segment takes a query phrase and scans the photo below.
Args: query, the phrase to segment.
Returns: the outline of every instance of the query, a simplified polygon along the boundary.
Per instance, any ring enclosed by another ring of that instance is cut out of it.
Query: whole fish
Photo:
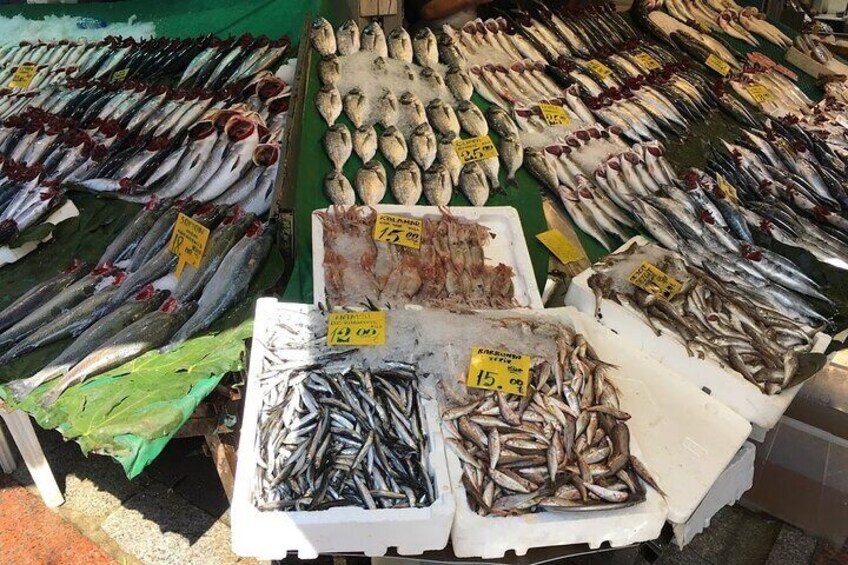
[[[354,181],[355,188],[360,198],[365,205],[374,205],[379,203],[385,195],[387,184],[387,179],[385,170],[383,166],[380,162],[372,160],[363,165],[357,172]]]
[[[325,192],[333,204],[340,205],[354,205],[356,200],[356,195],[350,182],[343,174],[337,171],[329,171],[325,177],[324,182]]]
[[[448,206],[452,196],[454,183],[448,170],[442,163],[435,163],[423,173],[423,191],[426,198],[430,205],[437,206]]]
[[[437,40],[432,30],[425,26],[418,30],[415,34],[412,41],[415,62],[423,67],[434,67],[438,63],[439,57],[437,46]]]
[[[319,78],[324,86],[333,86],[338,82],[341,73],[340,66],[337,56],[331,54],[322,57],[318,64],[318,72]]]
[[[53,298],[62,291],[88,273],[89,266],[76,258],[67,269],[37,285],[15,300],[0,313],[0,332],[4,331],[26,317],[43,304]]]
[[[416,162],[411,160],[406,160],[398,165],[391,179],[390,186],[392,193],[400,205],[416,205],[422,193],[422,177],[421,170]]]
[[[356,128],[363,127],[366,117],[367,101],[365,95],[359,88],[353,88],[342,98],[344,111]]]
[[[194,335],[206,329],[225,312],[245,296],[250,283],[264,262],[273,242],[274,233],[273,224],[262,225],[256,221],[240,241],[228,252],[204,288],[194,313],[180,328],[167,345],[170,350]]]
[[[378,147],[378,139],[377,134],[373,126],[369,125],[365,125],[356,129],[353,134],[352,139],[353,149],[362,161],[364,163],[373,159],[376,154]]]
[[[515,175],[519,169],[523,166],[524,152],[524,148],[520,138],[510,133],[501,136],[499,148],[499,155],[507,169],[507,184],[516,185]]]
[[[378,144],[380,151],[385,159],[395,168],[402,162],[406,160],[408,155],[408,150],[406,140],[399,130],[395,126],[390,126],[384,130],[378,139]]]
[[[51,406],[70,387],[84,382],[91,377],[119,366],[163,345],[197,308],[196,303],[179,304],[176,300],[167,299],[160,309],[150,313],[120,331],[76,364],[41,399],[41,404],[46,407]]]
[[[335,171],[341,172],[344,165],[350,157],[352,150],[352,140],[350,132],[344,124],[335,124],[328,129],[324,137],[324,145],[326,153],[333,165]]]
[[[378,122],[385,128],[393,127],[397,124],[399,116],[399,101],[392,91],[386,89],[378,100],[377,106]]]
[[[320,114],[329,126],[332,126],[341,114],[343,107],[341,95],[339,91],[331,84],[326,84],[319,89],[316,98],[316,106]]]
[[[429,121],[434,129],[444,136],[452,135],[453,136],[459,136],[460,132],[460,124],[456,115],[452,107],[440,99],[434,98],[427,106],[426,110]]]
[[[402,27],[397,27],[387,37],[387,46],[389,58],[390,57],[408,64],[413,62],[413,50],[412,41],[407,31]]]
[[[453,185],[459,184],[459,175],[462,169],[463,164],[457,152],[454,143],[456,137],[450,136],[444,136],[438,141],[437,152],[437,161],[445,167],[449,174]]]
[[[467,133],[473,137],[477,137],[487,135],[489,130],[485,117],[478,107],[474,104],[466,100],[459,103],[457,107],[457,116],[462,127]]]
[[[456,66],[451,66],[448,70],[445,76],[445,81],[448,88],[453,96],[457,101],[470,100],[474,92],[474,86],[468,75],[460,68]]]
[[[312,24],[309,33],[310,40],[314,49],[321,55],[324,56],[336,53],[337,49],[336,37],[333,29],[330,23],[325,19],[321,17],[317,17]]]
[[[200,203],[195,201],[179,201],[164,211],[139,242],[133,254],[131,263],[128,268],[128,272],[134,272],[142,265],[155,253],[164,246],[170,238],[175,223],[179,214],[191,215],[200,207]]]
[[[29,378],[11,382],[7,386],[17,400],[21,400],[42,384],[59,377],[118,332],[161,306],[167,296],[167,291],[155,290],[150,285],[131,300],[97,321],[82,333],[58,356],[49,362],[39,371]]]
[[[484,206],[488,200],[490,191],[489,182],[483,168],[476,162],[470,162],[465,164],[460,174],[460,187],[473,206]]]
[[[355,20],[348,20],[339,27],[336,32],[336,42],[339,55],[343,56],[355,53],[360,50],[360,30]]]
[[[385,35],[383,30],[379,23],[373,21],[363,28],[360,39],[361,41],[361,50],[372,52],[377,56],[382,57],[388,57],[388,48]]]
[[[435,135],[430,125],[425,123],[415,128],[410,139],[409,151],[413,159],[422,169],[426,170],[432,165],[436,158],[437,148],[437,143]]]
[[[106,249],[98,262],[99,266],[115,263],[131,256],[138,243],[151,228],[161,214],[165,212],[166,207],[158,198],[152,198],[148,202],[121,232],[113,240]]]

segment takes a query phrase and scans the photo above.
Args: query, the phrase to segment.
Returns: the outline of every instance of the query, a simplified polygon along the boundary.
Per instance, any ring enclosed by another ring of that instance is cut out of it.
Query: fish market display
[[[306,362],[303,357],[305,343],[295,346],[287,335],[284,340],[269,336],[267,354],[259,377],[266,392],[263,398],[256,449],[259,457],[253,489],[253,503],[261,510],[317,511],[342,506],[356,506],[370,510],[427,507],[434,501],[435,495],[427,461],[429,441],[420,403],[415,365],[387,360],[382,367],[369,368],[350,363],[345,366],[326,367],[346,356],[324,346]]]
[[[797,383],[798,355],[811,351],[813,337],[818,330],[805,325],[785,313],[777,302],[774,294],[756,284],[750,284],[723,267],[705,262],[702,268],[694,265],[680,256],[653,245],[632,244],[627,250],[611,255],[593,267],[594,271],[588,282],[596,297],[596,317],[602,316],[601,299],[610,299],[622,305],[642,320],[658,335],[669,335],[680,342],[693,357],[711,359],[733,370],[766,394],[773,395]],[[646,260],[682,284],[680,291],[667,299],[651,294],[629,282],[627,277]]]
[[[144,203],[152,196],[239,205],[257,214],[269,207],[279,159],[279,140],[286,123],[290,87],[271,71],[280,69],[290,41],[244,36],[237,41],[207,37],[194,40],[154,40],[139,42],[112,38],[92,44],[53,43],[15,46],[0,52],[0,63],[8,74],[21,65],[37,64],[39,71],[27,87],[0,90],[0,157],[0,245],[11,242],[67,199],[69,187]],[[160,82],[182,74],[176,89]]]
[[[416,304],[441,307],[460,306],[502,309],[515,307],[514,274],[512,268],[503,264],[493,266],[485,260],[485,248],[493,237],[487,228],[479,224],[462,220],[444,211],[440,217],[424,217],[420,248],[403,247],[375,240],[373,234],[378,215],[366,207],[347,207],[335,207],[317,213],[323,227],[324,257],[323,261],[327,302],[333,306],[372,304],[389,305]]]
[[[389,192],[399,204],[415,205],[423,195],[429,205],[447,205],[455,191],[464,194],[474,206],[485,205],[492,190],[500,188],[498,159],[491,159],[484,167],[485,177],[477,175],[478,164],[461,162],[453,143],[457,139],[487,135],[488,127],[484,114],[469,100],[474,90],[472,79],[459,66],[440,64],[436,35],[426,28],[411,36],[402,28],[386,35],[375,21],[360,30],[352,20],[335,29],[324,18],[317,18],[312,26],[311,37],[313,48],[322,56],[317,68],[322,85],[315,98],[316,109],[329,126],[323,138],[324,149],[334,169],[327,172],[324,181],[325,193],[334,205],[349,205],[357,201],[367,205],[379,204]],[[355,154],[358,165],[354,173],[345,178],[343,170]],[[470,168],[463,184],[459,172]],[[343,116],[353,127],[338,120]]]
[[[609,366],[597,358],[584,338],[565,326],[508,318],[501,322],[504,327],[523,330],[555,341],[556,353],[551,357],[532,357],[527,394],[523,396],[469,389],[467,397],[457,401],[443,412],[443,424],[452,436],[445,440],[462,463],[462,481],[470,507],[480,515],[507,516],[551,509],[606,510],[630,505],[644,500],[645,489],[639,478],[657,488],[649,473],[630,450],[630,434],[626,422],[631,416],[620,409],[618,392],[610,377]]]

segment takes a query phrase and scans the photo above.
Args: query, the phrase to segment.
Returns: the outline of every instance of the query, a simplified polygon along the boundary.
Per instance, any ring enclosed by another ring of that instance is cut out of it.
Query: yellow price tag
[[[374,229],[373,236],[374,240],[416,249],[420,248],[423,229],[423,220],[387,214],[378,214]]]
[[[531,358],[526,355],[522,355],[486,348],[476,347],[473,351],[470,362],[468,376],[466,383],[468,387],[495,391],[526,396]]]
[[[16,70],[11,82],[9,84],[9,88],[27,88],[32,81],[37,71],[37,65],[21,65]]]
[[[603,79],[607,77],[612,74],[612,70],[608,67],[599,61],[595,59],[590,59],[586,64],[587,67],[596,74],[599,78]]]
[[[570,242],[562,232],[556,229],[552,229],[539,234],[535,237],[548,248],[563,264],[567,264],[576,261],[582,260],[585,256],[584,252]]]
[[[643,261],[641,265],[634,270],[628,278],[629,282],[651,294],[663,299],[669,300],[682,290],[682,284],[647,261]]]
[[[113,73],[111,80],[114,82],[121,81],[125,80],[129,72],[130,68],[125,68],[120,70]]]
[[[730,69],[729,64],[720,58],[716,56],[711,54],[706,58],[705,64],[720,74],[720,75],[725,76],[729,73]]]
[[[649,71],[655,69],[660,69],[661,65],[650,55],[646,53],[642,52],[638,52],[633,56],[638,65],[644,70]]]
[[[197,269],[200,265],[209,235],[209,229],[180,212],[177,219],[169,244],[169,250],[178,256],[178,262],[176,273],[177,278],[181,277],[185,264],[189,264]]]
[[[566,126],[570,123],[571,119],[569,115],[563,107],[551,104],[539,103],[539,107],[546,122],[551,126],[557,125]]]
[[[768,88],[759,84],[755,84],[746,86],[746,89],[751,96],[757,103],[761,103],[770,101],[774,100],[774,97],[768,89]]]
[[[737,191],[734,186],[729,183],[721,174],[716,174],[717,183],[722,191],[728,198],[734,206],[738,207],[739,203],[738,195]]]
[[[370,311],[368,312],[330,313],[329,318],[327,340],[329,346],[357,346],[380,345],[385,344],[386,334],[386,313],[382,311]]]
[[[466,139],[458,139],[453,142],[458,155],[463,164],[470,162],[494,158],[498,156],[497,150],[493,142],[490,137],[487,135]]]

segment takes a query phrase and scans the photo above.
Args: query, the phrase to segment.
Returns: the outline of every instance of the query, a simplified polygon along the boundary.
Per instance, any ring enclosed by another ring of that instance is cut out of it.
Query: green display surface
[[[249,297],[205,332],[166,356],[154,352],[69,390],[47,411],[37,403],[45,388],[39,389],[19,405],[13,402],[0,385],[0,399],[28,412],[45,428],[56,428],[67,438],[77,441],[85,453],[96,452],[115,457],[130,478],[137,476],[160,452],[227,372],[242,368],[244,341],[251,336],[253,302],[261,291],[274,287],[283,270],[282,258],[276,247],[250,289]],[[247,33],[277,37],[288,34],[296,45],[307,10],[313,9],[318,0],[182,0],[168,2],[131,0],[101,4],[0,6],[0,16],[21,15],[34,20],[49,15],[88,16],[110,22],[126,21],[132,16],[155,23],[158,37],[191,37],[212,33],[222,37]],[[74,257],[96,262],[108,244],[136,213],[139,206],[109,199],[98,199],[86,194],[75,194],[71,197],[80,210],[80,216],[60,224],[53,233],[53,240],[19,262],[0,269],[0,309],[34,285],[66,267]],[[68,346],[70,339],[40,349],[0,368],[0,383],[28,376]]]
[[[294,182],[295,196],[296,262],[283,298],[292,301],[313,302],[311,215],[314,210],[327,208],[331,203],[324,193],[323,177],[333,168],[321,141],[328,127],[316,109],[314,102],[315,96],[321,85],[317,75],[318,55],[310,49],[306,94],[302,112],[302,133]],[[548,252],[534,237],[548,228],[542,209],[542,192],[539,184],[523,167],[516,176],[517,186],[506,187],[506,174],[502,167],[500,178],[504,191],[492,194],[487,206],[514,206],[520,217],[537,283],[542,288],[548,271]],[[337,27],[348,18],[341,3],[326,0],[321,3],[319,13]],[[352,181],[356,172],[363,164],[354,152],[344,167],[343,173]],[[457,186],[449,206],[471,206],[468,200]],[[483,111],[490,105],[476,94],[473,100]],[[389,189],[387,191],[383,204],[397,204]],[[391,174],[392,168],[379,152],[376,157]],[[351,130],[355,129],[346,116],[342,115],[338,120]],[[489,132],[496,145],[500,142],[496,133]],[[426,200],[422,197],[420,204],[426,204]],[[382,130],[377,126],[379,134]]]

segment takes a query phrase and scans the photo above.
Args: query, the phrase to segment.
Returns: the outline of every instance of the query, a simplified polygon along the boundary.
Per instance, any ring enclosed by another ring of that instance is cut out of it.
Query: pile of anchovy
[[[259,456],[253,496],[255,505],[262,511],[283,510],[308,511],[344,506],[356,506],[368,509],[427,507],[434,501],[434,491],[427,464],[428,447],[419,400],[416,372],[413,366],[391,363],[389,368],[373,371],[351,367],[336,372],[319,369],[299,366],[283,372],[275,372],[261,412],[257,447]],[[270,371],[277,363],[271,360]]]
[[[506,516],[544,510],[604,510],[626,506],[644,501],[645,491],[640,478],[661,492],[644,466],[630,451],[630,436],[626,421],[630,416],[620,409],[618,392],[608,376],[609,365],[599,360],[583,337],[557,325],[557,357],[549,361],[539,357],[533,359],[526,397],[490,391],[464,404],[458,404],[443,413],[443,423],[451,435],[446,441],[459,458],[463,469],[462,481],[470,508],[482,515]]]

